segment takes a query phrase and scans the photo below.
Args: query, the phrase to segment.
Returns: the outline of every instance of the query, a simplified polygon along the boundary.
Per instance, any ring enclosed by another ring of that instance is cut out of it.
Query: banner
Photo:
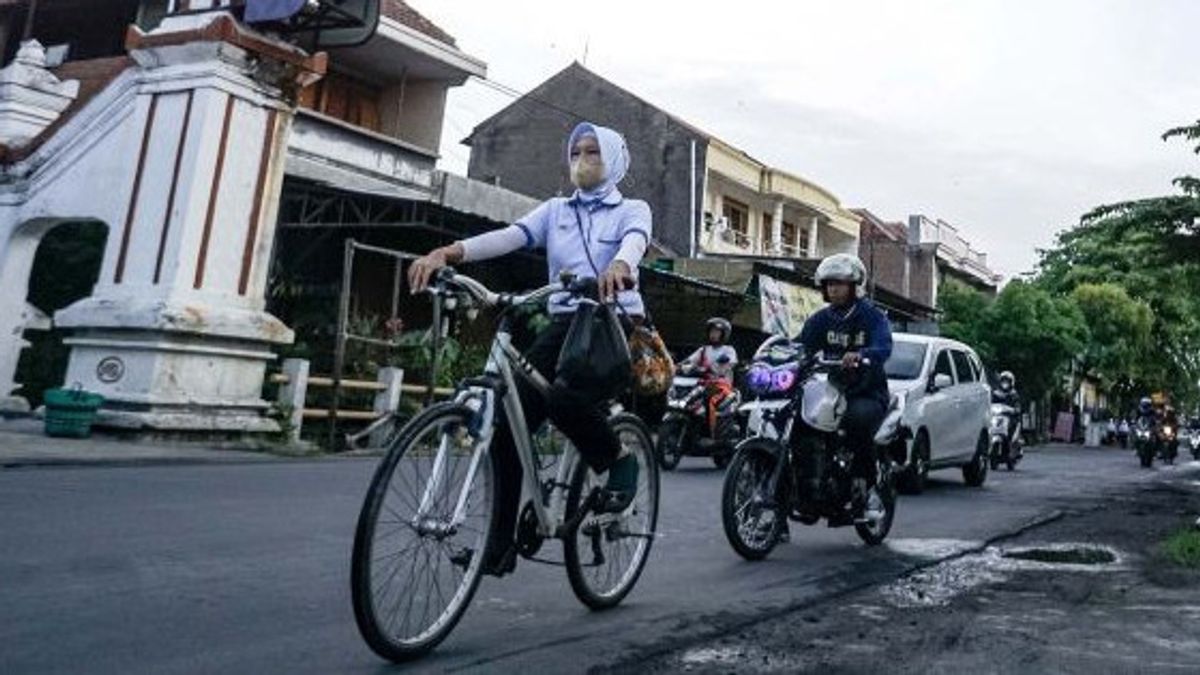
[[[761,330],[766,333],[791,337],[797,336],[807,318],[825,305],[820,292],[814,289],[781,281],[764,274],[758,274],[761,309]]]

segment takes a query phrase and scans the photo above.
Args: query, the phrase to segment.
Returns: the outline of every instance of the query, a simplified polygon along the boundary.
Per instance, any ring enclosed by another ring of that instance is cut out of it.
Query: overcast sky
[[[954,223],[1006,275],[1030,270],[1038,248],[1096,204],[1170,192],[1170,179],[1186,172],[1200,173],[1200,161],[1181,143],[1160,141],[1162,130],[1200,118],[1200,3],[1189,0],[986,0],[657,2],[649,0],[582,3],[557,0],[407,0],[454,36],[463,50],[487,62],[490,79],[525,92],[576,59],[592,70],[772,165],[803,176],[833,191],[846,206],[864,206],[892,221],[918,212]],[[474,125],[513,100],[474,81],[454,91],[449,100],[442,161],[445,168],[465,173],[469,149],[459,144]]]

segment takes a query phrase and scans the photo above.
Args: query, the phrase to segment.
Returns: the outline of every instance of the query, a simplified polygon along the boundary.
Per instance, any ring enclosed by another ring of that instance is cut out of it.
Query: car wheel
[[[975,453],[970,462],[963,467],[964,480],[969,487],[981,487],[986,480],[989,469],[989,447],[987,433],[981,433],[977,445]]]
[[[910,495],[920,494],[926,486],[930,465],[930,444],[928,436],[924,431],[920,431],[914,440],[909,463],[900,478],[898,487],[902,493]]]

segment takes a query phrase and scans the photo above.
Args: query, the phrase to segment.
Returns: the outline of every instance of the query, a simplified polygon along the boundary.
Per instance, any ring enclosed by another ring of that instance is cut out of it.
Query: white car
[[[907,458],[900,486],[907,492],[915,494],[923,491],[929,470],[961,467],[967,485],[980,486],[986,479],[989,465],[988,452],[988,433],[991,392],[977,354],[965,344],[944,338],[902,333],[894,333],[892,354],[885,366],[892,398],[892,416],[899,412],[899,424],[905,432],[902,453]]]

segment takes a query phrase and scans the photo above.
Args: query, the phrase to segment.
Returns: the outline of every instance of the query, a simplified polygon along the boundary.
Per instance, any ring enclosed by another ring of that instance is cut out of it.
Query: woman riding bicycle
[[[568,138],[566,157],[572,183],[577,187],[572,196],[551,198],[512,225],[442,247],[411,263],[408,280],[413,293],[425,290],[436,271],[448,265],[492,259],[522,249],[545,248],[552,283],[564,272],[597,279],[601,300],[618,303],[624,314],[637,323],[645,313],[641,296],[636,289],[637,269],[649,242],[652,226],[651,212],[646,202],[624,198],[617,187],[629,168],[630,158],[623,136],[611,129],[585,122],[577,125]],[[582,390],[555,376],[557,362],[577,306],[563,293],[551,297],[548,306],[552,319],[550,326],[541,332],[526,355],[528,362],[552,383],[551,395],[545,399],[528,387],[522,387],[521,398],[530,431],[538,428],[547,417],[571,440],[590,467],[598,474],[608,471],[606,489],[596,510],[617,513],[627,508],[637,487],[638,469],[637,457],[624,453],[619,440],[608,424],[607,394]],[[500,576],[513,570],[516,560],[516,547],[512,539],[521,489],[521,470],[511,432],[502,414],[494,447],[501,495],[506,495],[497,512],[484,573]]]

